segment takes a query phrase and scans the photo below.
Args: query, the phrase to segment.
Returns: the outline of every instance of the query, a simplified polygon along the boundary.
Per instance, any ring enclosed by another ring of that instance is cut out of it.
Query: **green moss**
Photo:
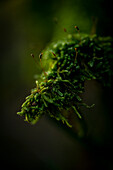
[[[111,81],[113,74],[112,67],[113,69],[113,41],[111,37],[98,37],[95,35],[91,36],[82,34],[81,36],[78,34],[75,35],[69,35],[66,39],[50,45],[46,50],[43,55],[43,59],[46,59],[46,65],[50,65],[49,66],[46,78],[43,74],[43,80],[40,84],[37,80],[36,83],[36,88],[32,90],[30,96],[27,97],[26,100],[22,106],[21,112],[17,112],[20,116],[24,116],[25,120],[33,124],[37,122],[42,115],[47,114],[54,118],[67,124],[67,126],[71,127],[70,123],[69,123],[67,114],[64,114],[63,110],[67,110],[71,108],[75,111],[75,114],[77,114],[79,119],[83,119],[79,111],[81,104],[88,108],[87,104],[84,103],[80,96],[80,94],[84,92],[84,81],[89,80],[96,79],[105,86],[111,86]]]

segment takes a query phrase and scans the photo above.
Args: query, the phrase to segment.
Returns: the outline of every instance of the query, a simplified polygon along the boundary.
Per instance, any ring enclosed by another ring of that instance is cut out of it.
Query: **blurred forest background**
[[[108,170],[113,168],[111,156],[112,142],[112,120],[111,102],[112,96],[110,96],[111,92],[111,89],[102,89],[98,83],[94,83],[86,87],[87,94],[86,100],[92,103],[96,103],[96,107],[89,112],[86,111],[85,117],[87,125],[89,140],[82,141],[76,138],[70,131],[60,127],[57,123],[44,116],[40,120],[36,125],[32,126],[25,122],[24,122],[22,118],[15,113],[20,110],[21,104],[30,93],[31,88],[35,87],[35,83],[34,74],[40,74],[42,70],[40,66],[35,63],[30,55],[32,53],[38,58],[39,53],[53,41],[55,41],[65,36],[65,32],[63,30],[64,27],[70,32],[74,32],[74,26],[77,25],[80,29],[81,32],[90,34],[93,23],[92,18],[94,17],[98,19],[97,28],[97,35],[102,36],[113,36],[112,11],[112,1],[108,0],[68,0],[50,0],[46,1],[36,0],[1,0],[0,3],[0,61],[0,90],[1,88],[0,97],[0,102],[1,106],[0,113],[0,139],[1,167],[6,168],[22,169],[69,170],[78,170],[85,169],[90,170],[98,168],[103,169],[103,167]],[[55,24],[54,19],[57,16],[59,24]]]

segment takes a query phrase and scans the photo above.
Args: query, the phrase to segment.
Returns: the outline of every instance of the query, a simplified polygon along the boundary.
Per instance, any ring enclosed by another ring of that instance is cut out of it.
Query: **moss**
[[[36,81],[36,88],[32,89],[30,95],[26,99],[24,103],[20,112],[17,113],[21,116],[24,116],[25,120],[33,124],[37,122],[42,115],[47,114],[51,117],[55,118],[55,119],[67,124],[70,128],[71,126],[68,120],[68,115],[64,114],[63,110],[67,110],[71,108],[75,111],[75,114],[77,114],[79,119],[83,118],[79,111],[81,104],[88,108],[91,107],[86,105],[81,98],[80,94],[84,92],[84,81],[89,80],[95,79],[101,83],[105,86],[111,86],[111,81],[113,74],[112,67],[113,69],[113,41],[111,37],[98,37],[95,35],[91,36],[83,34],[77,34],[75,35],[70,35],[65,39],[56,43],[50,45],[44,52],[43,56],[46,60],[46,65],[49,65],[47,75],[44,74],[43,77],[44,80],[41,82]]]

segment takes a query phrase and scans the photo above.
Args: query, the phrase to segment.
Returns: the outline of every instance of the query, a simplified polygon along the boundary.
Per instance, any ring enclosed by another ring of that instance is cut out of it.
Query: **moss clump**
[[[70,35],[64,40],[60,41],[55,44],[50,45],[45,55],[48,62],[54,64],[48,69],[47,76],[43,76],[45,79],[45,81],[40,83],[36,80],[36,88],[33,89],[30,94],[26,99],[22,106],[21,112],[18,112],[19,115],[25,117],[25,120],[33,124],[37,122],[37,121],[42,115],[47,114],[56,119],[61,121],[71,127],[71,126],[68,120],[68,115],[63,112],[63,110],[67,110],[72,108],[81,120],[82,117],[79,111],[81,105],[88,107],[83,101],[79,95],[84,92],[84,81],[89,80],[95,79],[102,83],[105,86],[111,86],[111,80],[113,73],[112,69],[113,67],[113,41],[111,37],[97,37],[96,35],[92,36],[75,34],[77,35]]]

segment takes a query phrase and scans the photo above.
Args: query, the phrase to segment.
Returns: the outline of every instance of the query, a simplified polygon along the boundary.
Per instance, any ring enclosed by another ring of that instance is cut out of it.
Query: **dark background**
[[[0,113],[0,151],[1,155],[0,157],[2,170],[3,169],[7,168],[18,169],[61,170],[75,170],[88,169],[90,170],[98,168],[102,169],[104,168],[110,170],[113,168],[111,155],[112,145],[112,119],[111,100],[112,98],[111,93],[111,89],[104,88],[96,82],[86,83],[86,91],[84,95],[85,100],[90,104],[95,103],[96,105],[94,109],[84,111],[84,115],[87,128],[87,139],[78,139],[75,134],[51,120],[44,116],[40,120],[37,124],[33,126],[23,121],[23,119],[15,113],[21,109],[21,105],[25,99],[26,96],[29,95],[31,88],[35,87],[35,82],[34,75],[42,72],[40,65],[39,65],[34,62],[30,55],[32,53],[38,58],[39,53],[50,43],[64,36],[63,28],[66,28],[69,32],[73,32],[75,25],[79,26],[81,32],[90,34],[93,24],[92,17],[98,18],[97,33],[100,36],[113,36],[112,11],[112,1],[98,0],[68,0],[70,1],[62,0],[53,1],[51,0],[47,1],[29,0],[2,0],[0,3],[0,79],[0,102],[1,106]],[[54,22],[54,17],[57,17],[59,23],[57,26]]]

